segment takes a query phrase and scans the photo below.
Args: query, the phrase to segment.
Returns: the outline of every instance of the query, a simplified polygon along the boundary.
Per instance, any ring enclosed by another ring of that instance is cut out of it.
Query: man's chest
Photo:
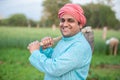
[[[55,58],[60,56],[65,53],[69,48],[70,50],[71,44],[72,43],[67,43],[63,42],[63,43],[57,45],[54,49],[54,51],[52,55],[52,58]]]

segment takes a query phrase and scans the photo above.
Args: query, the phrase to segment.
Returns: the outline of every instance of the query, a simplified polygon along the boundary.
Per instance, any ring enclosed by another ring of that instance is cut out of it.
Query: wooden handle
[[[58,36],[60,37],[53,38],[54,43],[55,42],[59,41],[62,37],[63,36]],[[44,45],[41,41],[40,44],[41,46],[45,45],[45,43]]]

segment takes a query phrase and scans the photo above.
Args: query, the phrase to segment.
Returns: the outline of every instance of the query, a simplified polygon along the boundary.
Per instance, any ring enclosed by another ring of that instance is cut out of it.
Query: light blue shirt
[[[45,77],[44,80],[85,80],[88,74],[90,64],[92,56],[92,51],[90,46],[88,42],[85,38],[83,34],[80,31],[79,33],[73,36],[68,38],[64,38],[64,37],[60,40],[54,49],[50,48],[48,48],[44,50],[42,50],[42,48],[39,50],[37,50],[33,51],[33,52],[29,58],[30,61],[32,65],[40,71],[44,72],[45,73]]]

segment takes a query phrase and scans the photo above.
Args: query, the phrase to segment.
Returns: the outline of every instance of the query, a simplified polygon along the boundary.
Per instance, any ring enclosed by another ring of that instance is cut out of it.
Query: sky
[[[14,14],[19,13],[25,14],[28,19],[32,19],[38,21],[36,20],[40,20],[40,16],[41,18],[43,11],[42,13],[43,9],[42,4],[43,0],[18,0],[20,1],[16,0],[0,0],[0,18],[7,18]],[[118,18],[120,21],[120,0],[114,0],[113,3],[114,4],[115,4],[113,8],[113,9],[116,13],[117,20]],[[91,2],[95,2],[98,0],[72,0],[73,3],[78,3],[83,5]]]

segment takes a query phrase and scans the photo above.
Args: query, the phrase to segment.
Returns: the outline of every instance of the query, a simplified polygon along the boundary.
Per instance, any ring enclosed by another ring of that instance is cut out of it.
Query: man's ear
[[[84,27],[80,24],[79,23],[79,28],[82,29]]]

